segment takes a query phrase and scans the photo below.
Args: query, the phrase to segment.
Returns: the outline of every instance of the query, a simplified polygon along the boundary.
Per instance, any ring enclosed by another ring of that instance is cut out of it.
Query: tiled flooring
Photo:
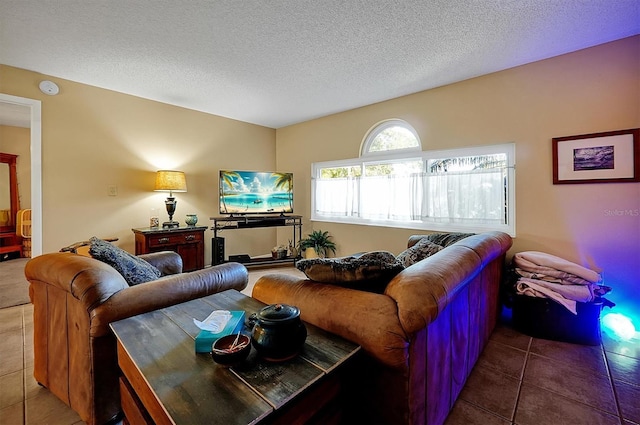
[[[34,307],[30,304],[0,309],[0,424],[4,425],[41,424],[61,425],[84,424],[77,414],[44,388],[39,386],[33,378],[33,326],[32,319]]]
[[[447,421],[448,425],[536,424],[616,424],[625,425],[640,424],[640,341],[618,343],[605,336],[602,346],[586,346],[563,343],[528,337],[511,329],[507,324],[500,324],[496,330],[470,377]],[[32,330],[32,305],[27,305],[0,309],[0,425],[43,424],[57,425],[84,424],[75,413],[45,389],[37,385],[32,377],[33,365]],[[250,288],[262,271],[251,273],[250,286],[244,292],[250,294]]]
[[[537,425],[544,424],[621,424],[625,425],[640,424],[640,339],[629,342],[616,342],[603,333],[603,344],[599,346],[586,346],[533,338],[515,331],[507,323],[498,325],[467,382],[446,423],[465,425],[480,424],[484,425],[501,424]]]

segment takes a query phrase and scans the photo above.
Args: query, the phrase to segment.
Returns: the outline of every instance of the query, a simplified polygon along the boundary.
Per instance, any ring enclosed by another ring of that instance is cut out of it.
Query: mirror
[[[15,232],[15,221],[19,207],[16,163],[17,159],[17,155],[8,154],[4,153],[0,153],[0,232]]]
[[[11,209],[10,198],[10,179],[9,168],[8,164],[0,163],[0,226],[6,226],[10,225],[10,217],[9,213]]]

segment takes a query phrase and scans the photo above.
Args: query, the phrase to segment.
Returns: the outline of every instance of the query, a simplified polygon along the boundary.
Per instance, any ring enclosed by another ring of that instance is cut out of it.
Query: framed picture
[[[640,128],[633,129],[564,137],[553,138],[553,184],[564,184],[610,182],[640,182]]]

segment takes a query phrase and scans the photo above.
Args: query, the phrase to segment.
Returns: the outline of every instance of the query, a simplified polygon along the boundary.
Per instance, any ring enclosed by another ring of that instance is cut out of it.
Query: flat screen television
[[[219,210],[220,214],[242,215],[247,214],[280,214],[293,213],[293,173],[253,171],[219,170]]]

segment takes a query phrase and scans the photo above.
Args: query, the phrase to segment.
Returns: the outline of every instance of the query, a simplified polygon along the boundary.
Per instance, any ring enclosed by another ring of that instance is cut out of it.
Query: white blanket
[[[549,282],[553,282],[566,285],[594,285],[596,284],[589,281],[574,275],[563,272],[559,272],[555,273],[557,276],[553,276],[547,275],[540,273],[536,273],[530,272],[516,266],[515,270],[518,275],[529,278],[533,279],[544,280]],[[558,275],[563,275],[563,278],[557,277]]]
[[[601,275],[597,272],[577,264],[550,254],[534,251],[527,251],[514,254],[513,260],[516,267],[532,273],[548,276],[560,279],[572,284],[582,284],[580,280],[575,279],[575,277],[586,280],[591,283],[598,283],[602,280]]]
[[[552,290],[525,278],[522,278],[517,281],[516,287],[517,293],[524,295],[543,298],[549,298],[557,302],[565,307],[575,315],[577,315],[576,305],[576,301],[567,299],[558,293]]]

